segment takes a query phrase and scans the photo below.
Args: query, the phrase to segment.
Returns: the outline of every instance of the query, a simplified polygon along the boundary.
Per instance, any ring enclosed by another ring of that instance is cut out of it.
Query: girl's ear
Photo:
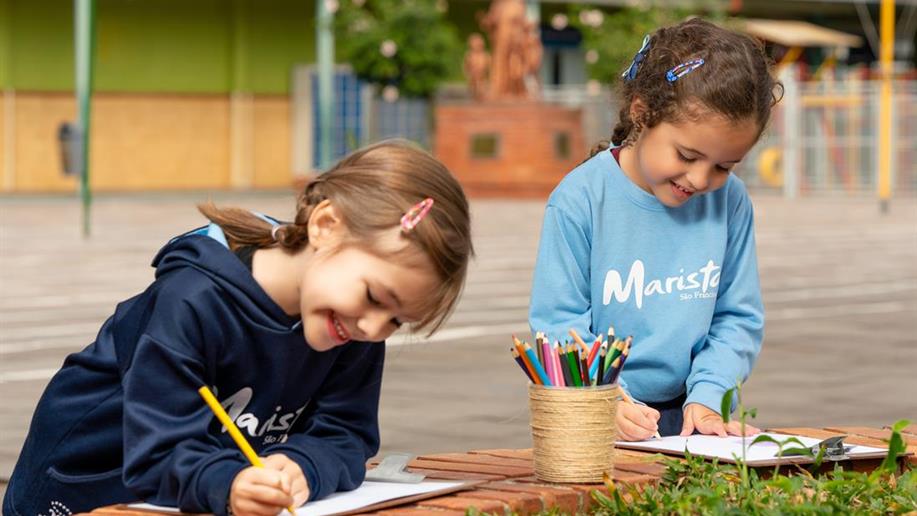
[[[629,109],[630,117],[632,122],[642,122],[643,118],[646,114],[647,108],[646,104],[640,98],[635,96],[632,101]]]
[[[337,245],[341,240],[344,234],[345,228],[343,221],[338,212],[328,199],[324,199],[312,210],[307,224],[308,232],[308,243],[316,248],[322,248]]]

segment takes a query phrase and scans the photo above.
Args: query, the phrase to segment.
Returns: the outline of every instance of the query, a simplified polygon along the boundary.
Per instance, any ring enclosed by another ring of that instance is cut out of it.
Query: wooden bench
[[[463,515],[467,509],[474,508],[480,511],[503,513],[508,510],[522,514],[528,514],[555,507],[566,513],[588,510],[593,502],[589,492],[605,487],[597,484],[544,484],[534,477],[531,449],[491,449],[465,452],[422,455],[411,462],[409,470],[425,474],[429,479],[458,480],[480,480],[485,481],[473,489],[380,511],[375,514],[398,516],[430,515],[437,516]],[[642,484],[657,482],[666,468],[657,454],[618,449],[613,476],[615,483]],[[886,428],[833,426],[822,428],[777,428],[770,431],[816,438],[825,438],[835,435],[848,435],[846,443],[870,446],[885,447],[890,431]],[[911,455],[901,460],[917,468],[917,425],[911,425],[902,432]],[[107,507],[93,511],[91,515],[126,516],[150,516],[151,512],[130,510],[120,507]],[[860,460],[840,464],[856,470],[872,470],[881,460]]]

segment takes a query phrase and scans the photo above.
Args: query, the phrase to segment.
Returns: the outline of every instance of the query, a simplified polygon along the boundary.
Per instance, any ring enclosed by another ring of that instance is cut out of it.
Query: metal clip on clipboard
[[[852,446],[845,446],[843,440],[848,436],[844,435],[830,437],[811,447],[812,453],[817,456],[823,448],[824,450],[824,460],[834,461],[849,460],[850,458],[847,454],[852,448]]]
[[[382,461],[373,469],[366,472],[365,480],[386,482],[409,483],[419,483],[424,480],[425,475],[404,471],[408,464],[415,456],[405,453],[391,453],[382,459]]]

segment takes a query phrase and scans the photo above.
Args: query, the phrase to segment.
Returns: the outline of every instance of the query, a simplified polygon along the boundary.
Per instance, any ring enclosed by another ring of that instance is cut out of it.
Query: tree
[[[578,29],[583,37],[583,47],[586,53],[587,71],[590,78],[609,85],[615,85],[620,79],[621,74],[630,64],[641,45],[644,36],[663,26],[674,24],[701,10],[708,11],[703,15],[713,21],[720,21],[722,13],[717,11],[715,3],[699,2],[696,9],[649,7],[628,7],[609,13],[593,7],[571,7],[569,11],[570,24]]]
[[[440,83],[452,76],[460,63],[462,47],[455,29],[445,18],[446,0],[342,0],[336,21],[338,47],[342,55],[352,66],[358,77],[375,85],[387,99],[399,96],[428,98],[433,95]]]

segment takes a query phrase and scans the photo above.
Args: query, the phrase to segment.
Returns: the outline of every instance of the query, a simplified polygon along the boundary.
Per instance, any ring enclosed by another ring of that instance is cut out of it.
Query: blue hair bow
[[[650,35],[646,35],[643,40],[641,47],[633,58],[632,62],[626,71],[621,74],[625,81],[632,81],[636,76],[639,67],[646,55],[649,49],[651,37]]]

